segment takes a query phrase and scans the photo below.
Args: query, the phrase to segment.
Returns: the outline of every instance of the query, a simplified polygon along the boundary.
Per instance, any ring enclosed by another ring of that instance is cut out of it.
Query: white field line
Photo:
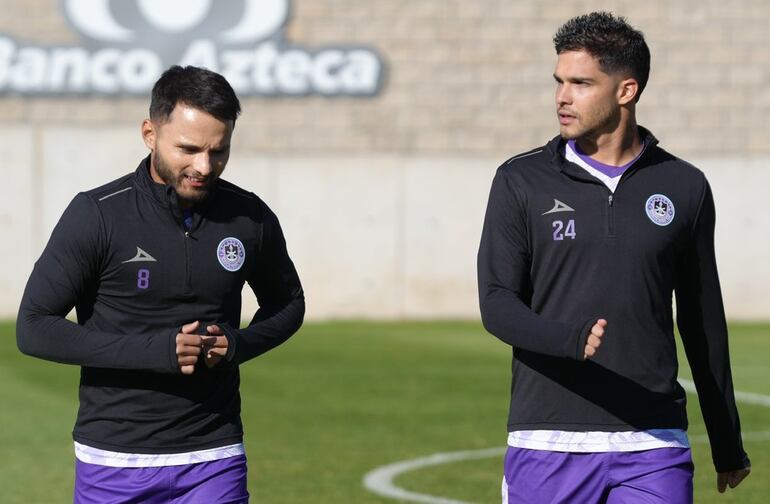
[[[735,397],[737,402],[768,407],[770,407],[770,396],[756,393],[746,392],[735,390]],[[686,391],[695,394],[696,392],[695,384],[690,380],[679,378],[678,381]]]
[[[506,448],[493,448],[480,450],[451,452],[434,454],[426,457],[399,462],[379,467],[371,471],[364,476],[363,483],[364,487],[376,494],[386,497],[413,502],[433,504],[471,504],[464,501],[455,500],[407,491],[396,486],[393,481],[398,475],[418,469],[458,461],[489,458],[504,455]]]
[[[399,475],[422,468],[467,460],[482,459],[501,456],[507,451],[505,447],[476,450],[439,453],[420,458],[403,461],[378,467],[366,474],[363,479],[364,487],[375,494],[385,497],[410,502],[429,504],[474,504],[464,501],[456,500],[408,491],[396,486],[393,481]],[[735,397],[738,402],[770,407],[770,396],[754,393],[735,391]],[[759,432],[744,432],[742,438],[746,441],[759,441],[770,440],[770,430]],[[678,381],[687,392],[696,393],[693,381],[680,378]],[[691,443],[704,443],[708,442],[707,434],[689,436]]]

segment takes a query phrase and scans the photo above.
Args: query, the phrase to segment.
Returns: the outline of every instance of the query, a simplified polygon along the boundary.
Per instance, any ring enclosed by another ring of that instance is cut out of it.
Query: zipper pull
[[[614,198],[612,194],[610,194],[608,198],[608,202],[610,207],[614,206],[613,205],[613,202]]]
[[[184,235],[186,236],[184,237],[189,237],[189,231],[185,231]]]

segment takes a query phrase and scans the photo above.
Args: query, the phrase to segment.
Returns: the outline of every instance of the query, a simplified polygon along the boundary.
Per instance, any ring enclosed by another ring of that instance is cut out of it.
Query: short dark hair
[[[153,86],[149,111],[151,120],[165,122],[169,117],[178,103],[182,103],[201,110],[224,122],[229,121],[235,121],[241,110],[240,103],[233,89],[222,75],[209,70],[192,66],[183,67],[176,65],[166,70]]]
[[[584,50],[598,60],[601,70],[606,73],[614,73],[625,70],[639,83],[639,89],[636,99],[637,102],[648,81],[650,68],[650,52],[642,32],[631,27],[623,17],[616,17],[607,12],[594,12],[572,18],[559,28],[553,39],[557,55],[567,51],[575,51]]]

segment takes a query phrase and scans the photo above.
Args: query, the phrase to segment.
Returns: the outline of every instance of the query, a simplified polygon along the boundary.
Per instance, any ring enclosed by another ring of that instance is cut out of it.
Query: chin
[[[577,125],[572,125],[578,127],[566,128],[560,127],[560,136],[565,140],[576,140],[586,135],[589,131],[585,128],[580,127]]]
[[[208,190],[191,192],[183,192],[177,191],[177,195],[180,200],[191,205],[194,205],[203,201],[208,198],[209,194]]]

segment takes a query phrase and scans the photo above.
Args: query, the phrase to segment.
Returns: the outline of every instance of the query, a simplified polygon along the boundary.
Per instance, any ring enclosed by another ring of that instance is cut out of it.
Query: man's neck
[[[638,131],[636,123],[632,121],[623,128],[619,128],[611,132],[598,134],[594,137],[582,137],[575,140],[581,151],[597,161],[610,166],[621,166],[631,161],[639,154],[643,147],[643,142]]]

